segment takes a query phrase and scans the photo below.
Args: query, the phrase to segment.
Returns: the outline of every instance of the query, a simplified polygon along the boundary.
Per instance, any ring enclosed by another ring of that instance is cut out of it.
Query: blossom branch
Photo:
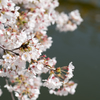
[[[65,32],[70,31],[74,31],[77,27],[83,20],[80,15],[78,10],[73,11],[68,15],[64,13],[60,13],[54,9],[59,6],[58,0],[0,0],[0,30],[0,41],[2,44],[0,47],[4,52],[2,56],[3,59],[0,59],[0,64],[2,67],[0,70],[0,76],[5,78],[6,83],[7,85],[5,86],[11,93],[12,100],[16,100],[15,99],[13,95],[12,90],[15,92],[15,96],[20,100],[36,100],[38,97],[40,93],[40,87],[42,84],[40,74],[49,72],[50,75],[44,84],[44,86],[48,87],[50,89],[58,89],[56,90],[62,89],[59,91],[54,91],[54,94],[59,95],[66,95],[69,93],[74,94],[77,83],[75,86],[74,82],[70,82],[69,79],[73,78],[73,73],[74,67],[72,64],[72,62],[67,66],[60,68],[61,67],[55,68],[56,61],[57,62],[55,58],[50,59],[45,57],[46,56],[41,56],[42,53],[51,47],[53,40],[52,42],[52,37],[48,37],[47,34],[47,30],[50,25],[56,23],[58,29]],[[64,84],[64,88],[61,88],[63,84]],[[10,86],[8,83],[9,81],[11,84]]]
[[[19,48],[17,48],[12,50],[7,49],[0,45],[0,49],[1,47],[4,51],[8,51],[13,53],[17,55],[18,55],[20,54],[13,51]]]

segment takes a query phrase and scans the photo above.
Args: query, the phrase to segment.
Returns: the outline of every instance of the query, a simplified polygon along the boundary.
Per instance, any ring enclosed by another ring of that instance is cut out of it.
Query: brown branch
[[[8,51],[13,53],[17,55],[18,55],[20,54],[13,51],[19,49],[20,48],[16,48],[11,50],[7,49],[0,45],[0,49],[1,47],[4,51]]]

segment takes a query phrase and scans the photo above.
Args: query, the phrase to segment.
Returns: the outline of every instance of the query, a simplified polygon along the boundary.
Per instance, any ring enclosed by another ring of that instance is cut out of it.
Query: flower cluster
[[[57,28],[61,31],[72,31],[76,29],[77,27],[83,20],[80,16],[79,11],[77,10],[73,11],[68,15],[67,16],[64,12],[60,13],[55,10],[55,8],[59,6],[58,0],[0,0],[0,47],[2,55],[0,62],[1,67],[0,68],[0,76],[5,78],[6,82],[5,89],[6,87],[10,93],[14,92],[16,97],[20,100],[36,100],[38,97],[40,93],[40,87],[43,86],[47,87],[50,91],[51,95],[52,94],[63,96],[65,96],[69,94],[67,93],[73,94],[75,93],[75,89],[77,85],[77,84],[72,81],[68,81],[73,77],[73,73],[74,67],[71,61],[68,66],[60,67],[55,68],[56,62],[56,58],[51,58],[45,56],[47,55],[42,55],[42,53],[51,47],[53,40],[52,42],[52,37],[48,37],[47,34],[48,27],[52,24],[57,24]],[[49,75],[48,79],[41,80],[41,74],[43,73],[49,73]],[[1,88],[0,90],[0,96],[2,93]]]

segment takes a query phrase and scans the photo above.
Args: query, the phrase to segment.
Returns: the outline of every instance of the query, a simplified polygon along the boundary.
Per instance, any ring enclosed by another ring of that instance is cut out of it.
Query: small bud
[[[56,70],[56,72],[61,73],[61,68],[59,66]]]
[[[48,60],[50,60],[49,56],[47,59]]]
[[[41,57],[46,57],[46,55],[44,55]]]

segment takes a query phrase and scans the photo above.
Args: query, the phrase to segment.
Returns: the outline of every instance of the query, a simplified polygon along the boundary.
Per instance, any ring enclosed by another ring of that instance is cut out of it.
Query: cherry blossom
[[[51,47],[53,42],[52,37],[48,37],[47,33],[49,25],[56,24],[58,30],[65,32],[70,31],[74,31],[77,27],[77,25],[80,25],[83,20],[80,15],[79,11],[75,10],[68,14],[68,15],[63,12],[60,13],[54,9],[59,6],[59,4],[58,0],[0,0],[0,52],[2,56],[1,55],[0,64],[0,77],[3,77],[7,83],[3,86],[11,93],[12,99],[13,100],[14,100],[13,93],[14,92],[16,97],[20,100],[35,100],[39,97],[40,91],[40,87],[43,86],[48,88],[50,92],[50,94],[60,95],[61,96],[65,96],[69,94],[74,94],[77,86],[77,84],[70,80],[73,76],[74,66],[71,61],[68,66],[59,67],[55,67],[55,66],[57,62],[55,56],[54,58],[50,58],[45,55],[43,55],[44,51],[45,51]],[[49,75],[47,79],[42,79],[41,76],[44,73],[48,73]],[[1,89],[0,90],[0,96],[3,93]]]

